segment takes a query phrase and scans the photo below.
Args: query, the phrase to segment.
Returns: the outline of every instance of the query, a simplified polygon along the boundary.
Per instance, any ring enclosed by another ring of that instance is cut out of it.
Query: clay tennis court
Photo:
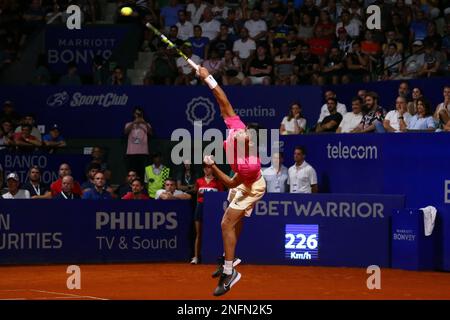
[[[0,299],[27,300],[59,300],[148,299],[157,300],[184,299],[217,299],[211,295],[218,281],[210,277],[211,272],[215,269],[215,265],[191,265],[183,263],[129,264],[81,265],[81,290],[67,290],[66,283],[69,274],[66,274],[67,265],[38,266],[0,266]],[[295,300],[310,299],[450,299],[450,273],[438,272],[420,272],[386,269],[381,269],[381,290],[369,290],[366,286],[367,274],[364,268],[340,268],[280,266],[242,265],[237,268],[242,274],[242,278],[231,291],[219,299],[245,300],[250,299]]]

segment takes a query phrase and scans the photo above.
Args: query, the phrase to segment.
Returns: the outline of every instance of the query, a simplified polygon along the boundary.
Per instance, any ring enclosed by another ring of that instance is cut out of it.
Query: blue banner
[[[71,62],[75,62],[78,68],[80,74],[92,74],[92,62],[94,57],[98,55],[107,60],[110,58],[114,51],[121,43],[129,30],[125,25],[103,26],[85,26],[79,30],[69,30],[64,26],[51,25],[46,27],[45,34],[45,46],[48,58],[47,63],[52,72],[62,74],[67,71],[67,64]]]
[[[404,208],[404,197],[399,195],[382,195],[316,194],[312,195],[302,194],[273,194],[267,194],[257,203],[250,218],[245,219],[242,235],[239,240],[236,255],[242,258],[245,263],[330,266],[366,267],[373,264],[383,267],[390,267],[390,219],[393,209]],[[210,193],[205,195],[202,260],[211,264],[223,251],[220,222],[226,205],[226,193]]]
[[[44,183],[49,184],[58,179],[59,175],[58,176],[59,167],[62,163],[66,163],[70,165],[73,177],[81,183],[86,180],[86,176],[85,172],[88,164],[91,160],[91,156],[75,154],[56,154],[34,153],[12,153],[1,151],[0,154],[0,164],[3,169],[5,178],[10,172],[16,172],[19,176],[22,183],[26,182],[29,168],[33,166],[38,166],[41,170],[41,181]]]
[[[1,203],[0,218],[0,264],[47,263],[71,263],[165,261],[188,261],[190,252],[190,235],[192,216],[191,203],[187,201],[105,201],[73,200],[69,202],[58,200],[6,200]]]

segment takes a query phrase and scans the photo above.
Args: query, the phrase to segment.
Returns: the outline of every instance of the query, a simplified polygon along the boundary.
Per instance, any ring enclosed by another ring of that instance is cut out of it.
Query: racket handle
[[[198,72],[199,70],[199,65],[198,65],[193,61],[189,58],[186,61],[188,62],[190,66]]]

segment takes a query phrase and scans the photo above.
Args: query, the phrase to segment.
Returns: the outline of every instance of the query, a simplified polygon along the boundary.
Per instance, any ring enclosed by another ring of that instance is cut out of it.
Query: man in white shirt
[[[207,7],[204,11],[203,16],[204,19],[202,23],[200,23],[203,32],[203,36],[207,37],[211,41],[215,39],[219,35],[220,29],[220,22],[214,19],[213,20],[213,15],[211,9]]]
[[[392,110],[387,113],[383,122],[382,127],[379,122],[376,124],[377,132],[405,132],[407,129],[409,123],[412,116],[408,113],[407,108],[407,102],[406,98],[402,96],[398,96],[396,100],[396,109]]]
[[[243,27],[240,32],[240,39],[236,40],[233,45],[233,51],[237,57],[239,57],[245,64],[245,61],[251,57],[256,50],[256,45],[255,41],[249,38],[248,32],[247,28]]]
[[[297,146],[294,150],[294,158],[295,164],[289,168],[288,173],[289,178],[288,183],[290,186],[290,193],[318,193],[317,175],[315,169],[304,160],[306,155],[305,149],[301,146]]]
[[[193,85],[197,84],[197,80],[195,76],[195,71],[184,58],[180,57],[176,59],[176,63],[178,70],[178,76],[175,82],[176,85]],[[182,47],[182,52],[194,62],[200,66],[203,60],[198,56],[192,53],[192,44],[189,42],[185,42]]]
[[[186,10],[189,13],[190,17],[190,22],[194,25],[198,25],[200,22],[203,15],[204,11],[207,7],[207,5],[201,0],[193,0],[193,2],[188,4]]]
[[[4,199],[29,199],[31,198],[30,194],[28,190],[19,189],[19,185],[20,181],[19,176],[14,172],[13,172],[8,175],[6,179],[7,181],[7,186],[8,192],[1,197]]]
[[[252,12],[252,19],[247,20],[244,25],[248,30],[248,31],[250,38],[256,41],[265,37],[267,32],[267,25],[265,21],[261,19],[261,14],[258,8],[254,8]]]
[[[325,103],[321,108],[321,112],[319,118],[317,122],[319,124],[322,122],[324,118],[330,115],[330,113],[328,109],[327,103]],[[343,117],[347,112],[346,105],[339,102],[337,104],[337,112],[341,114]],[[324,95],[325,97],[325,101],[326,101],[330,98],[335,98],[336,100],[336,93],[330,90],[327,90]]]
[[[229,9],[225,4],[225,0],[217,0],[216,3],[216,7],[215,5],[212,9],[212,11],[214,18],[215,19],[221,22],[222,21],[223,21],[228,17],[228,13]]]
[[[339,133],[351,133],[360,123],[362,119],[363,114],[362,113],[362,108],[363,102],[362,98],[358,96],[359,97],[354,97],[352,100],[352,112],[347,112],[343,117],[343,119],[340,124],[336,132]]]
[[[269,168],[265,168],[262,173],[264,178],[266,182],[266,191],[270,193],[282,193],[287,192],[288,170],[283,164],[283,154],[279,153],[274,153],[272,156],[272,164]]]
[[[164,189],[159,189],[156,193],[155,199],[168,200],[187,200],[191,199],[191,195],[182,191],[176,189],[176,183],[175,179],[169,178],[168,177],[165,181],[164,185]]]
[[[179,21],[175,24],[178,28],[178,32],[177,37],[178,38],[184,41],[188,40],[189,38],[193,36],[193,25],[191,22],[187,21],[186,12],[187,11],[181,10],[179,11],[178,12],[178,17]]]
[[[353,39],[355,39],[359,37],[361,30],[361,21],[357,19],[353,18],[351,18],[349,11],[345,10],[344,9],[341,13],[340,20],[341,21],[336,24],[336,37],[338,37],[338,31],[342,26],[346,30],[348,35]]]

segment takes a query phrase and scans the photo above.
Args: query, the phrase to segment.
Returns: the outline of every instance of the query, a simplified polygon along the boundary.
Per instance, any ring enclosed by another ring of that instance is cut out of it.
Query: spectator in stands
[[[300,54],[297,58],[295,64],[295,72],[298,76],[299,82],[301,84],[317,84],[320,70],[320,62],[318,57],[311,54],[310,49],[308,44],[302,44],[301,47]]]
[[[432,43],[425,43],[424,62],[423,66],[419,73],[420,78],[421,77],[428,77],[426,78],[437,76],[441,74],[440,72],[441,62],[441,57],[438,51],[435,50]]]
[[[412,18],[412,11],[410,6],[405,5],[405,0],[397,0],[393,6],[391,10],[393,15],[394,14],[398,14],[401,18],[402,23],[406,25],[410,25]]]
[[[352,50],[353,40],[347,33],[346,29],[344,27],[340,27],[338,31],[338,37],[334,43],[333,42],[333,47],[338,47],[341,51],[345,58]]]
[[[336,33],[336,29],[335,25],[331,20],[329,13],[325,10],[321,10],[320,13],[319,20],[315,27],[317,28],[318,27],[322,28],[323,33],[325,37],[330,39],[331,40],[335,39],[334,38]]]
[[[53,198],[54,197],[61,192],[62,188],[62,186],[63,178],[72,174],[70,166],[66,163],[64,163],[60,165],[58,173],[59,174],[59,178],[50,185],[50,189],[52,193]],[[73,193],[79,197],[81,197],[82,191],[80,185],[77,181],[73,181],[73,178],[71,177],[71,182],[72,186],[70,190],[74,192]]]
[[[370,65],[370,69],[368,70],[374,70],[376,67],[380,62],[381,53],[382,53],[380,44],[374,37],[373,31],[371,30],[366,30],[364,34],[364,39],[361,43],[361,52],[369,57]]]
[[[274,57],[274,68],[275,84],[280,85],[293,85],[297,83],[297,77],[295,74],[295,64],[296,56],[290,52],[290,49],[286,40],[281,46],[280,53]]]
[[[314,21],[313,21],[311,16],[310,15],[306,13],[302,15],[300,20],[301,20],[300,24],[298,25],[298,29],[297,36],[299,40],[306,43],[307,42],[313,37],[314,33]]]
[[[389,46],[392,44],[395,44],[397,51],[400,55],[403,54],[404,50],[404,47],[401,41],[399,41],[396,37],[395,31],[393,30],[389,30],[385,32],[386,41],[382,44],[382,53],[383,51],[384,55],[387,55],[389,50]]]
[[[336,25],[336,36],[338,36],[338,30],[342,27],[346,28],[347,33],[352,39],[356,39],[359,37],[361,29],[361,23],[360,21],[356,19],[352,19],[348,10],[342,10],[340,18],[340,20]]]
[[[215,79],[221,80],[223,70],[222,61],[217,50],[211,50],[208,59],[207,59],[203,61],[202,66],[206,68],[209,72],[210,74],[214,76]]]
[[[221,24],[219,35],[215,40],[211,42],[209,46],[210,50],[216,50],[218,53],[220,58],[223,58],[225,54],[226,50],[232,50],[234,41],[233,41],[232,37],[229,32],[229,27],[225,24]]]
[[[225,4],[225,0],[216,0],[215,2],[215,6],[213,6],[211,10],[214,18],[215,19],[219,21],[221,23],[225,20],[228,15],[229,7]]]
[[[387,51],[388,52],[383,55],[384,71],[383,80],[390,80],[398,78],[402,69],[402,59],[401,55],[398,51],[397,47],[395,43],[390,43]]]
[[[187,62],[183,57],[179,57],[176,61],[176,63],[178,70],[178,76],[175,81],[175,85],[196,85],[198,82],[195,76],[195,71]],[[194,62],[200,66],[203,60],[198,56],[192,53],[192,44],[189,42],[185,42],[182,47],[183,53]]]
[[[321,68],[321,76],[319,76],[319,84],[322,85],[329,83],[336,85],[340,83],[341,78],[345,72],[345,65],[343,61],[343,56],[341,51],[336,47],[332,47],[328,55],[322,59]]]
[[[24,13],[22,17],[23,19],[23,31],[24,35],[20,42],[21,46],[24,45],[27,37],[37,30],[38,30],[45,25],[45,15],[46,17],[45,9],[42,5],[41,0],[32,0],[30,5],[28,9]]]
[[[300,146],[296,146],[294,150],[294,158],[295,164],[288,169],[288,175],[289,177],[288,182],[290,189],[290,193],[318,193],[317,175],[316,171],[310,164],[305,161],[306,151],[304,147]]]
[[[320,9],[315,5],[314,0],[305,0],[300,8],[300,15],[307,14],[311,16],[313,24],[315,24],[318,22],[320,13]]]
[[[249,61],[254,55],[254,53],[256,49],[256,45],[255,41],[249,38],[248,31],[245,27],[243,27],[240,32],[240,39],[236,40],[233,45],[233,51],[235,54],[241,61],[243,65],[245,70],[247,69],[247,65]]]
[[[286,26],[287,25],[291,27],[298,25],[299,21],[300,12],[298,8],[296,8],[294,0],[283,1],[284,5],[285,3],[285,8],[284,13]]]
[[[21,125],[19,126],[15,129],[15,133],[19,133],[22,132],[22,126],[24,125],[28,125],[32,126],[31,135],[39,141],[42,141],[42,138],[41,133],[35,124],[35,116],[31,114],[26,114],[21,120]]]
[[[363,116],[362,110],[363,100],[361,97],[357,96],[352,99],[352,112],[348,112],[343,115],[343,118],[337,130],[335,131],[338,133],[353,133],[356,128],[357,128],[361,121]]]
[[[442,37],[437,31],[436,23],[433,21],[429,21],[427,24],[427,33],[425,38],[423,39],[424,43],[428,43],[432,44],[435,50],[441,50],[442,42]]]
[[[362,100],[362,105],[364,104],[366,93],[367,95],[367,90],[363,89],[359,90],[358,91],[357,96],[361,98]]]
[[[338,21],[341,14],[342,8],[341,4],[339,2],[339,6],[337,5],[336,0],[327,0],[329,1],[324,1],[324,5],[322,6],[322,10],[326,10],[330,15],[330,19],[335,23]]]
[[[44,145],[47,149],[49,153],[54,153],[58,150],[66,147],[66,142],[64,138],[61,134],[58,125],[55,124],[51,126],[51,127],[48,134],[44,135],[42,140]]]
[[[93,200],[111,200],[112,198],[111,193],[106,190],[106,185],[105,187],[106,181],[104,175],[102,172],[97,172],[94,177],[94,188],[89,189],[84,192],[83,191],[82,199]]]
[[[80,77],[78,74],[77,67],[76,63],[72,62],[67,65],[67,73],[63,76],[60,79],[58,84],[60,85],[75,86],[82,85],[82,82]]]
[[[335,92],[331,90],[326,90],[324,96],[325,104],[322,105],[320,114],[317,123],[321,123],[325,117],[329,116],[330,114],[328,107],[328,103],[327,102],[329,98],[332,98],[337,99],[336,93]],[[337,112],[341,114],[342,116],[346,114],[347,110],[345,104],[338,102],[337,105]]]
[[[3,120],[0,124],[0,150],[8,149],[14,145],[14,132],[12,123],[8,120]]]
[[[412,54],[406,60],[403,66],[402,75],[402,79],[410,79],[418,77],[422,70],[425,64],[425,59],[423,51],[423,42],[419,40],[413,43],[412,48]]]
[[[184,10],[184,6],[178,3],[178,0],[169,0],[167,5],[161,8],[160,17],[160,25],[164,30],[164,32],[168,32],[170,27],[177,24],[178,18],[178,13],[180,10]]]
[[[241,84],[242,80],[244,79],[244,75],[242,71],[242,65],[240,59],[236,56],[234,54],[232,50],[226,50],[224,56],[222,60],[223,73],[222,80],[223,85],[237,85]]]
[[[372,91],[366,93],[363,110],[364,114],[360,124],[355,130],[355,132],[359,132],[363,133],[374,132],[376,127],[376,123],[383,123],[385,117],[386,111],[382,107],[378,105],[378,94]]]
[[[280,128],[280,135],[300,134],[306,132],[306,120],[302,114],[302,105],[298,102],[293,102],[290,107],[288,115],[284,117],[281,123]]]
[[[416,87],[412,89],[412,101],[408,102],[407,109],[409,114],[414,115],[417,113],[417,101],[418,99],[423,97],[422,91],[420,88]]]
[[[411,32],[409,28],[408,29],[409,23],[407,26],[406,24],[402,22],[401,16],[397,14],[393,14],[391,20],[392,27],[391,25],[390,29],[394,30],[396,40],[402,42],[404,48],[408,47],[410,42],[411,34]]]
[[[188,4],[186,10],[188,14],[190,22],[194,25],[198,25],[201,21],[203,14],[204,10],[207,8],[207,4],[204,1],[200,0],[193,0],[192,2]]]
[[[444,128],[442,127],[448,128],[450,125],[450,85],[448,85],[444,87],[443,91],[443,95],[444,101],[438,104],[435,111],[434,116],[436,123],[438,123],[440,128]]]
[[[90,163],[87,168],[86,173],[87,180],[81,184],[81,188],[83,193],[84,194],[87,190],[96,188],[95,187],[95,175],[99,172],[101,172],[101,168],[99,164],[97,163]]]
[[[407,108],[407,101],[405,97],[399,96],[396,100],[396,109],[388,112],[382,124],[377,121],[376,128],[376,132],[404,132],[406,131],[412,116],[408,113]]]
[[[107,60],[106,62],[101,55],[96,55],[93,60],[92,69],[92,74],[93,84],[96,85],[103,85],[107,84],[109,73]]]
[[[422,10],[418,10],[415,16],[412,20],[410,26],[410,41],[413,42],[419,40],[423,41],[425,38],[427,34],[427,29],[428,21],[423,11]]]
[[[170,200],[187,200],[191,199],[191,195],[182,191],[176,189],[176,181],[172,178],[166,178],[164,184],[164,189],[157,190],[155,194],[155,199]]]
[[[316,127],[316,133],[325,132],[336,132],[342,120],[343,116],[338,112],[337,111],[337,99],[335,98],[328,98],[327,101],[327,108],[328,106],[329,115],[325,117],[322,121],[323,122],[318,123]]]
[[[91,153],[91,163],[96,163],[100,165],[100,171],[102,171],[105,175],[106,180],[109,181],[110,179],[111,173],[108,164],[106,160],[106,152],[104,148],[99,146],[96,146],[92,148]]]
[[[75,194],[76,183],[71,175],[65,175],[61,180],[61,186],[60,191],[53,195],[53,199],[58,200],[68,200],[81,199],[80,194],[76,193]]]
[[[42,142],[38,140],[35,136],[31,135],[32,130],[32,126],[29,124],[23,124],[21,127],[21,132],[18,132],[14,134],[13,138],[14,142],[14,146],[16,147],[16,151],[23,152],[32,152],[37,150],[42,144]]]
[[[13,104],[11,100],[6,100],[3,105],[3,109],[0,113],[0,122],[8,121],[12,124],[14,128],[18,125],[21,118],[19,114],[16,112]]]
[[[203,22],[200,23],[201,28],[202,26],[203,35],[208,38],[209,38],[210,42],[216,39],[220,31],[220,27],[221,23],[215,19],[213,19],[213,14],[210,8],[208,7],[204,9],[203,16]]]
[[[133,121],[125,124],[124,133],[127,137],[127,149],[126,153],[127,169],[129,171],[136,171],[139,177],[143,177],[145,174],[145,169],[149,155],[149,145],[148,141],[152,134],[152,126],[145,120],[144,111],[141,107],[135,107],[133,111]]]
[[[256,42],[265,38],[268,30],[266,22],[262,19],[261,18],[261,12],[259,8],[255,7],[252,11],[251,18],[244,23],[244,27],[248,30],[249,36],[252,39]]]
[[[183,162],[182,167],[178,170],[176,178],[177,185],[177,189],[192,195],[196,193],[194,189],[195,185],[196,178],[197,180],[197,175],[195,172],[190,160],[186,159]]]
[[[208,57],[210,45],[209,46],[210,42],[209,38],[202,36],[202,28],[200,25],[196,25],[195,27],[194,25],[194,36],[190,38],[189,37],[189,41],[192,45],[192,51],[194,55],[196,55],[202,59],[204,59]]]
[[[324,35],[322,27],[321,28],[320,26],[315,28],[314,32],[314,36],[308,40],[308,43],[310,47],[310,50],[312,54],[317,56],[320,58],[324,57],[329,51],[331,49],[332,41]]]
[[[136,178],[131,181],[131,191],[129,191],[124,195],[120,199],[127,200],[148,200],[150,199],[147,195],[143,193],[144,187],[144,186],[141,180],[137,178]]]
[[[249,1],[247,0],[241,0],[240,2],[239,0],[239,5],[236,9],[236,20],[243,22],[248,21],[251,17],[251,9],[249,5]],[[267,12],[263,10],[262,14],[262,18],[267,22],[267,15],[263,14]],[[263,9],[264,7],[264,0],[261,5]],[[268,9],[268,4],[267,7]]]
[[[184,10],[179,10],[178,13],[178,21],[176,24],[178,31],[177,37],[183,41],[185,41],[192,37],[193,37],[193,24],[189,21],[187,21],[186,11]]]
[[[422,130],[431,131],[435,131],[437,126],[432,113],[430,104],[423,98],[419,98],[418,100],[417,113],[411,117],[408,127],[408,131]]]
[[[401,81],[398,88],[398,96],[405,97],[405,99],[408,99],[409,97],[410,92],[409,87],[409,83],[406,81]]]
[[[169,29],[168,38],[170,41],[178,47],[181,47],[183,44],[185,42],[178,37],[178,33],[179,33],[177,25],[171,25]],[[169,48],[171,54],[176,54],[175,50],[171,48]]]
[[[243,22],[237,19],[236,18],[236,11],[234,8],[230,8],[228,12],[228,15],[223,23],[224,24],[228,26],[229,32],[233,39],[234,40],[236,39],[242,26]]]
[[[271,58],[267,55],[267,51],[264,45],[260,44],[257,48],[257,53],[255,57],[251,61],[249,65],[249,72],[248,77],[245,78],[242,83],[244,85],[253,85],[257,84],[262,85],[270,85],[272,80],[271,79],[273,68],[273,62]]]
[[[52,197],[49,185],[46,184],[41,181],[41,169],[37,166],[33,166],[29,169],[28,176],[28,182],[24,184],[22,188],[26,190],[30,193],[31,199],[51,199]]]
[[[282,153],[275,152],[272,156],[271,162],[271,166],[267,168],[262,171],[263,176],[266,182],[266,186],[267,192],[272,193],[284,193],[288,191],[288,179],[289,177],[288,172],[288,168],[283,165],[284,157]]]
[[[154,153],[152,156],[152,160],[153,164],[146,167],[145,170],[145,177],[144,181],[147,185],[148,194],[150,198],[155,198],[156,194],[156,191],[162,188],[165,180],[169,177],[170,169],[162,164],[162,155],[159,153]]]
[[[170,52],[162,42],[158,47],[157,51],[154,56],[153,63],[151,64],[150,71],[146,76],[144,80],[144,84],[155,85],[172,85],[176,77],[177,73],[177,68],[175,59],[174,55],[168,53]]]
[[[370,82],[370,60],[368,56],[361,51],[360,43],[356,41],[352,45],[352,52],[347,55],[346,61],[346,65],[349,75],[343,76],[343,83],[349,83],[350,81],[355,82]]]
[[[107,84],[112,85],[130,85],[131,83],[130,79],[126,76],[123,68],[119,66],[116,66],[113,70],[112,74]]]
[[[30,194],[28,190],[20,189],[19,190],[20,180],[18,174],[14,172],[12,172],[6,177],[7,185],[8,192],[2,195],[3,200],[4,199],[29,199],[31,198]]]
[[[218,179],[214,177],[211,167],[203,164],[203,170],[204,176],[196,180],[194,190],[197,194],[197,203],[194,215],[195,230],[194,256],[191,260],[190,264],[196,264],[200,263],[201,242],[202,236],[203,213],[204,194],[208,192],[217,192],[224,191],[224,187]]]
[[[123,196],[130,192],[132,192],[132,185],[131,187],[132,182],[136,179],[140,179],[138,176],[136,171],[132,170],[128,171],[128,172],[124,183],[118,186],[118,187],[115,191],[116,194],[119,199],[123,198]]]

